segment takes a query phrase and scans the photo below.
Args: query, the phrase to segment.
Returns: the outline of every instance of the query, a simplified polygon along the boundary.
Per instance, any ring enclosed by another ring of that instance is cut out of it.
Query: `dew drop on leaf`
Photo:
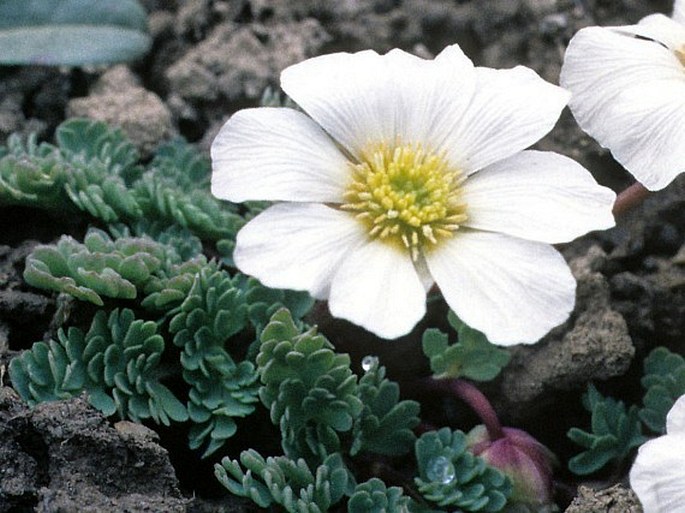
[[[449,459],[443,456],[438,456],[429,461],[426,473],[427,477],[430,481],[446,484],[453,482],[456,476],[455,469]]]
[[[362,368],[364,371],[368,371],[373,367],[378,364],[378,357],[370,355],[367,355],[362,359],[361,364]]]

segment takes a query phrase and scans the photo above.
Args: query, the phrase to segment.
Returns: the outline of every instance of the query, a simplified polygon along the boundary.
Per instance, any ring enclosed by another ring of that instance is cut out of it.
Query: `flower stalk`
[[[474,385],[468,381],[457,378],[438,379],[430,378],[426,382],[431,389],[456,396],[468,405],[477,415],[487,430],[490,439],[494,441],[503,437],[504,433],[498,417],[493,407],[485,395]]]
[[[613,211],[614,216],[620,216],[643,202],[649,195],[650,191],[643,186],[640,182],[635,182],[620,193],[618,195],[614,204]]]

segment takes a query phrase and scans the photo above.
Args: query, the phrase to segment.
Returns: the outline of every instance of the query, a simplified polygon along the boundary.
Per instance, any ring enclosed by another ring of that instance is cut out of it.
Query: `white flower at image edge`
[[[669,412],[667,416],[667,434],[647,442],[640,447],[635,461],[630,472],[630,485],[638,496],[643,506],[644,513],[685,513],[685,396],[681,396]]]
[[[560,78],[561,85],[573,92],[569,106],[581,128],[612,152],[613,156],[649,190],[658,190],[667,186],[677,175],[685,170],[685,145],[683,141],[685,132],[685,0],[676,0],[672,18],[659,14],[646,16],[637,25],[609,27],[591,27],[580,30],[572,39],[566,52]]]
[[[601,186],[577,163],[558,154],[524,150],[552,129],[569,96],[567,92],[544,81],[531,70],[520,66],[509,70],[477,69],[456,45],[446,48],[433,60],[425,60],[396,49],[382,56],[372,51],[332,54],[313,58],[283,70],[281,88],[307,113],[287,108],[256,108],[239,111],[225,124],[212,145],[212,193],[229,201],[266,200],[278,201],[244,226],[237,237],[234,259],[238,268],[270,287],[305,290],[318,299],[328,299],[331,314],[351,321],[384,338],[396,338],[409,332],[426,313],[426,293],[435,282],[452,310],[467,324],[483,332],[494,344],[533,343],[567,318],[574,305],[575,282],[562,256],[549,244],[569,241],[591,230],[613,227],[611,208],[616,195]]]

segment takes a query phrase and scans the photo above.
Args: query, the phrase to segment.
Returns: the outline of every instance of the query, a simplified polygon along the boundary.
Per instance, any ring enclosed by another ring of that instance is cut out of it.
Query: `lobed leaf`
[[[458,335],[458,343],[450,345],[448,341],[448,336],[437,329],[427,329],[424,333],[422,343],[424,352],[430,361],[431,368],[435,378],[466,378],[478,381],[488,381],[494,379],[508,363],[510,359],[509,352],[490,343],[483,333],[469,327],[459,320],[454,313],[450,312],[447,319]]]
[[[584,397],[584,404],[587,410],[591,412],[591,431],[589,432],[574,427],[568,431],[567,436],[586,450],[570,459],[568,465],[569,469],[577,475],[586,475],[598,471],[611,461],[624,459],[632,449],[644,443],[646,439],[642,434],[641,426],[637,406],[626,407],[624,403],[609,397],[603,397],[593,385],[589,385],[588,390]]]
[[[663,347],[658,347],[651,352],[644,361],[644,375],[641,381],[642,385],[646,390],[643,400],[644,407],[639,411],[639,417],[646,426],[654,432],[664,434],[666,430],[666,417],[668,412],[679,397],[685,394],[685,359],[680,355],[674,353]]]

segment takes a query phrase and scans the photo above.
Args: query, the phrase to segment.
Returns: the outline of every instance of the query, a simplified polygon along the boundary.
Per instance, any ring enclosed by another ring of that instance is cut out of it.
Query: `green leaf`
[[[108,416],[118,412],[120,417],[137,421],[150,418],[156,422],[168,425],[171,420],[182,422],[189,418],[186,409],[167,387],[159,382],[159,370],[157,366],[165,346],[154,322],[135,319],[132,310],[113,310],[109,316],[103,309],[97,312],[87,333],[77,328],[70,328],[67,332],[59,329],[57,341],[51,341],[47,344],[39,342],[10,362],[10,378],[17,391],[31,405],[41,402],[70,398],[86,392],[92,405]]]
[[[146,12],[136,0],[99,0],[95,2],[88,0],[3,0],[0,4],[0,63],[10,64],[71,65],[99,64],[129,61],[143,56],[151,47],[151,39],[147,32]]]
[[[286,457],[270,457],[265,459],[258,453],[251,449],[240,454],[240,462],[225,457],[215,468],[215,476],[232,494],[250,498],[260,507],[265,508],[274,503],[279,504],[289,513],[326,513],[345,496],[350,479],[349,473],[340,454],[330,454],[313,472],[303,459],[293,460]]]
[[[322,461],[326,456],[339,450],[341,446],[340,434],[351,431],[355,419],[359,417],[364,406],[358,396],[357,377],[351,372],[349,355],[335,353],[330,342],[313,328],[301,332],[287,309],[281,309],[275,313],[262,332],[260,351],[256,359],[262,386],[259,393],[262,403],[269,409],[272,422],[280,426],[282,437],[282,445],[286,455],[295,458],[304,458],[310,463]]]
[[[403,455],[410,451],[416,439],[413,430],[420,422],[419,415],[420,406],[418,402],[407,400],[400,401],[399,385],[385,378],[385,368],[381,367],[376,360],[360,379],[358,389],[359,397],[363,404],[361,415],[355,419],[354,430],[354,440],[350,453],[353,456],[362,450],[390,456]]]
[[[401,487],[386,487],[385,483],[377,478],[373,478],[368,481],[357,485],[354,490],[349,500],[347,509],[348,513],[405,513],[410,510],[411,499],[403,494]]]
[[[567,436],[586,450],[570,459],[568,465],[569,469],[577,475],[588,475],[601,469],[608,463],[615,460],[620,461],[628,455],[632,449],[644,443],[646,439],[642,434],[641,426],[637,406],[626,407],[624,403],[609,397],[603,397],[593,385],[589,385],[588,390],[583,399],[586,409],[591,412],[591,431],[589,432],[574,427],[568,431]]]
[[[448,336],[439,330],[432,328],[424,332],[422,343],[424,352],[430,360],[430,364],[435,378],[466,378],[478,381],[488,381],[494,379],[507,364],[510,358],[509,352],[490,343],[483,333],[469,327],[458,319],[454,313],[450,312],[447,319],[458,335],[458,343],[449,346]]]
[[[662,434],[666,432],[666,415],[678,398],[685,393],[685,359],[680,355],[674,353],[663,347],[657,347],[644,359],[644,375],[641,382],[646,391],[643,401],[644,406],[639,413],[640,418],[648,428],[655,432]]]
[[[512,491],[512,483],[502,472],[490,466],[482,459],[468,451],[466,435],[460,431],[443,428],[438,431],[432,431],[425,433],[416,441],[415,448],[419,474],[415,479],[418,489],[425,499],[441,507],[456,507],[465,512],[498,512],[503,510]]]

